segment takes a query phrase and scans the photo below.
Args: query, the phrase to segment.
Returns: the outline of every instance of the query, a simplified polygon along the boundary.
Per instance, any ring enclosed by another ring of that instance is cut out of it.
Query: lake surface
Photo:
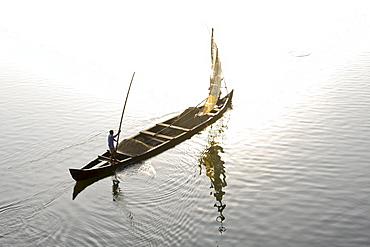
[[[145,161],[117,171],[114,176],[105,178],[87,187],[73,200],[74,182],[67,168],[81,167],[107,149],[107,136],[110,129],[117,130],[126,93],[131,75],[130,66],[123,71],[114,61],[107,61],[98,54],[91,60],[56,51],[54,47],[37,46],[35,40],[30,43],[14,33],[2,31],[0,67],[0,154],[2,158],[0,162],[0,246],[370,246],[370,134],[370,51],[364,44],[370,41],[364,34],[370,18],[352,14],[348,21],[357,24],[351,32],[338,24],[335,28],[344,37],[331,45],[324,42],[312,47],[302,46],[302,50],[283,47],[279,50],[259,48],[252,53],[253,47],[246,50],[232,50],[232,32],[223,26],[225,34],[219,33],[225,76],[229,90],[235,89],[233,107],[218,121],[190,139],[163,153]],[[186,48],[177,55],[163,53],[162,63],[143,61],[144,65],[136,73],[125,114],[121,137],[126,137],[197,104],[206,97],[208,84],[208,50],[192,63],[195,53],[209,45],[208,39],[187,54]],[[173,67],[166,67],[181,59],[181,54],[185,60]]]

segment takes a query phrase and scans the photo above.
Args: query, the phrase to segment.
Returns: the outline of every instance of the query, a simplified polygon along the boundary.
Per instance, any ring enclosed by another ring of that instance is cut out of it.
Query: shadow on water
[[[77,196],[77,195],[83,191],[86,188],[94,183],[111,175],[104,175],[102,176],[93,178],[80,181],[77,181],[74,187],[73,194],[73,201]],[[115,178],[111,181],[113,181],[112,189],[113,201],[119,200],[119,197],[123,195],[119,186],[120,181],[116,178]]]
[[[217,210],[219,214],[216,218],[216,221],[220,223],[220,225],[218,229],[221,234],[227,230],[223,225],[225,218],[223,212],[227,205],[222,202],[224,194],[223,188],[227,186],[225,171],[225,163],[221,158],[220,153],[224,152],[222,147],[219,142],[217,142],[218,139],[222,139],[224,136],[224,132],[227,127],[221,120],[220,123],[210,127],[213,128],[209,131],[207,148],[203,151],[199,159],[200,175],[202,172],[203,167],[205,167],[205,174],[210,178],[211,184],[210,188],[214,190],[210,193],[215,197],[216,201],[214,206]]]
[[[85,189],[96,182],[113,175],[115,175],[110,172],[107,173],[102,173],[101,175],[97,176],[87,179],[79,181],[77,181],[73,189],[73,193],[72,198],[73,200]],[[118,166],[115,172],[120,171],[125,168],[129,166],[127,165],[123,167],[120,167]],[[139,164],[142,162],[136,162],[138,163],[129,164],[132,165]],[[118,180],[116,179],[112,180],[117,182],[116,186],[117,185],[118,187]]]
[[[92,184],[100,180],[109,176],[111,176],[111,174],[102,174],[101,176],[97,176],[89,179],[78,181],[76,183],[74,187],[73,192],[72,199],[74,200],[77,196],[80,193],[86,188]]]

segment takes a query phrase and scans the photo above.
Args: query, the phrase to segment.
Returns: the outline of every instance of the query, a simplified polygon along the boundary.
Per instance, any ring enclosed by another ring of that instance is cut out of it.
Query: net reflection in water
[[[222,139],[224,134],[224,130],[227,128],[221,120],[218,124],[211,126],[212,129],[210,130],[208,138],[208,143],[207,148],[203,151],[199,160],[200,173],[202,173],[202,166],[206,167],[205,168],[205,174],[210,178],[211,184],[210,188],[214,190],[210,193],[215,197],[216,201],[213,207],[216,207],[219,214],[216,218],[216,221],[220,223],[219,229],[218,229],[221,234],[227,230],[223,225],[223,222],[225,219],[223,212],[227,205],[222,202],[224,194],[223,188],[227,186],[225,171],[225,163],[221,158],[220,153],[224,152],[222,147],[219,142],[217,142],[218,139]]]

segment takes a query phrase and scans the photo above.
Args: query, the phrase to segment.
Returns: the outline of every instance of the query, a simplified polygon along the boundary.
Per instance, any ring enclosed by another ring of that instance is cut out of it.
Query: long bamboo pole
[[[128,90],[125,101],[121,117],[118,133],[117,140],[116,151],[119,143],[119,140],[121,129],[122,122],[124,114],[124,113],[126,106],[130,90],[134,77],[135,73],[135,71],[132,76],[132,77]]]

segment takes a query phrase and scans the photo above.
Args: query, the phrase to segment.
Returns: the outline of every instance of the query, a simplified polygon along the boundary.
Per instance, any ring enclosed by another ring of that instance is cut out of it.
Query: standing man
[[[115,161],[116,155],[116,149],[114,143],[116,140],[113,138],[117,137],[120,132],[120,131],[115,135],[114,136],[114,131],[112,130],[109,131],[108,140],[108,145],[111,155],[110,163],[111,162],[112,164],[113,158]]]

